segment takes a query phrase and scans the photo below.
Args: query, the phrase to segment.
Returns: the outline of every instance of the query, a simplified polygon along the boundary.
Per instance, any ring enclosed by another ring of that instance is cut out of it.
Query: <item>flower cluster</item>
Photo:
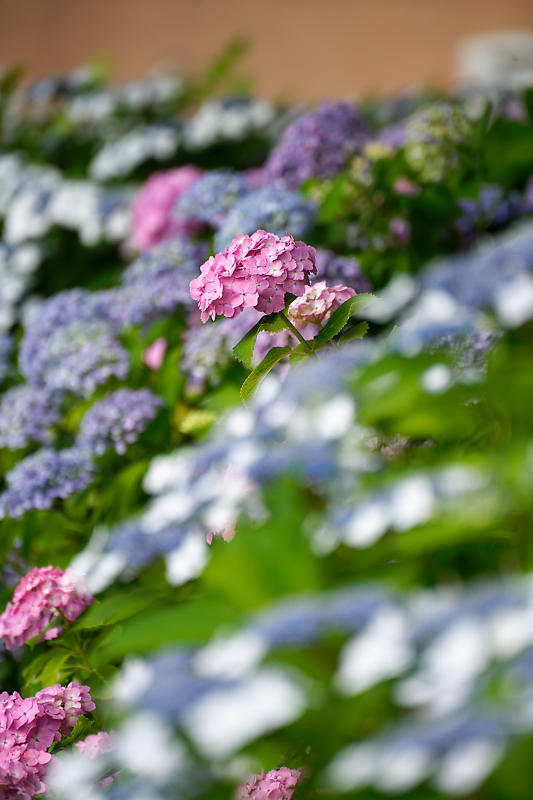
[[[265,774],[264,770],[260,775],[252,775],[245,784],[238,789],[236,796],[236,800],[246,800],[246,798],[252,798],[252,800],[291,800],[295,789],[301,777],[301,770],[297,769],[291,769],[287,767],[282,767],[276,770],[271,770]]]
[[[211,257],[201,266],[201,275],[192,281],[190,287],[192,298],[198,302],[203,322],[220,314],[232,319],[248,307],[253,307],[264,313],[280,311],[285,307],[285,293],[301,295],[315,270],[315,249],[289,235],[280,237],[261,229],[249,236],[244,234],[236,238],[223,252]]]
[[[341,171],[351,156],[358,152],[368,137],[367,128],[359,112],[351,103],[342,102],[335,104],[325,103],[316,110],[301,117],[286,128],[276,146],[271,153],[266,166],[266,172],[270,180],[280,180],[290,188],[296,188],[302,183],[312,177],[331,178]]]
[[[25,644],[28,640],[41,634],[47,640],[57,637],[61,631],[60,625],[48,629],[49,624],[62,616],[70,621],[75,620],[91,603],[93,599],[84,588],[76,583],[69,572],[49,566],[41,568],[35,567],[22,579],[15,589],[12,602],[7,603],[6,609],[0,616],[0,637],[9,649]]]
[[[6,800],[30,800],[36,794],[42,793],[46,788],[43,777],[54,756],[47,751],[56,742],[61,741],[62,736],[69,735],[79,716],[96,709],[87,686],[72,682],[65,687],[57,684],[38,691],[34,697],[22,698],[17,691],[10,695],[5,691],[0,694],[0,796]]]
[[[250,234],[259,229],[264,229],[281,236],[287,232],[296,237],[303,236],[312,225],[316,212],[316,208],[313,202],[299,194],[280,187],[265,186],[247,194],[234,205],[222,222],[215,236],[215,248],[219,251],[225,248],[233,239],[242,234]]]
[[[102,321],[86,322],[76,321],[61,327],[48,339],[41,342],[40,351],[34,362],[24,362],[24,374],[31,383],[43,384],[51,391],[67,392],[80,396],[90,396],[98,386],[105,384],[112,376],[122,380],[128,375],[130,365],[128,353],[116,340],[111,326]]]
[[[110,752],[113,746],[114,739],[113,734],[105,731],[100,731],[99,733],[90,735],[75,744],[76,748],[89,759],[95,759],[99,754]]]
[[[92,455],[98,456],[111,449],[120,454],[125,453],[129,445],[136,441],[148,424],[156,415],[163,402],[160,398],[147,389],[134,390],[126,388],[122,388],[108,395],[93,405],[85,414],[81,423],[77,443],[80,449],[88,451]]]
[[[192,166],[188,166],[156,173],[149,178],[136,196],[131,208],[132,218],[132,245],[139,250],[145,250],[160,241],[171,233],[183,230],[182,224],[172,217],[171,210],[178,199],[203,172]]]
[[[31,442],[48,443],[51,438],[51,429],[58,421],[60,417],[60,404],[61,398],[59,394],[49,392],[45,388],[22,384],[8,389],[0,400],[0,447],[5,447],[11,449],[23,448]]]
[[[475,240],[478,231],[496,230],[507,225],[524,214],[526,210],[527,198],[523,198],[519,192],[512,192],[506,195],[501,187],[497,185],[483,185],[476,199],[466,198],[461,198],[457,201],[462,213],[456,221],[455,226],[460,236],[462,245],[466,247],[472,245]]]
[[[174,210],[175,217],[185,223],[191,220],[205,223],[213,227],[217,227],[236,202],[249,191],[248,182],[244,176],[230,170],[218,170],[207,173],[192,184],[177,201]]]
[[[298,328],[304,328],[308,323],[322,327],[338,307],[348,299],[356,294],[355,290],[341,284],[330,286],[325,281],[321,281],[305,288],[304,294],[292,302],[288,310],[290,321]]]
[[[164,124],[154,124],[138,128],[122,135],[105,143],[95,155],[89,166],[89,173],[94,180],[104,181],[124,177],[145,162],[151,160],[165,161],[173,156],[179,144],[180,136],[176,126]]]
[[[0,496],[0,517],[19,517],[27,511],[33,509],[46,509],[51,507],[55,500],[63,499],[86,488],[92,480],[94,468],[89,457],[78,448],[73,448],[56,451],[52,449],[44,448],[20,461],[4,476],[8,487]]]

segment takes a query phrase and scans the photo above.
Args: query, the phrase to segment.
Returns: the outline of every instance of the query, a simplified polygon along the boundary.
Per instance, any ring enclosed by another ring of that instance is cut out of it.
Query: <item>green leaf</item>
[[[134,588],[132,589],[124,589],[100,601],[94,601],[91,605],[78,619],[73,625],[73,629],[80,630],[103,627],[109,625],[113,625],[149,607],[159,599],[159,595],[149,590],[142,588]]]
[[[303,344],[299,344],[293,348],[289,356],[289,360],[291,364],[296,364],[308,358],[310,354],[309,348]],[[310,341],[311,346],[313,341]]]
[[[345,301],[332,315],[326,324],[314,339],[315,343],[323,344],[329,341],[343,329],[352,315],[361,311],[369,305],[375,299],[373,295],[366,293],[362,293],[354,296]]]
[[[278,312],[274,312],[263,317],[254,326],[235,346],[232,351],[235,358],[243,364],[248,369],[252,370],[252,361],[256,340],[259,332],[264,331],[272,333],[280,332],[285,329],[285,324]],[[295,299],[293,295],[288,295],[288,299],[286,307]]]
[[[248,369],[252,369],[252,359],[257,336],[262,328],[263,320],[259,320],[234,347],[232,351],[235,358],[239,361]]]
[[[245,402],[250,398],[259,383],[272,369],[278,362],[293,350],[289,345],[284,347],[276,347],[269,351],[265,357],[250,374],[241,387],[241,399]]]
[[[338,341],[345,343],[349,341],[358,340],[363,338],[367,332],[369,327],[368,322],[362,321],[350,327],[340,336]]]

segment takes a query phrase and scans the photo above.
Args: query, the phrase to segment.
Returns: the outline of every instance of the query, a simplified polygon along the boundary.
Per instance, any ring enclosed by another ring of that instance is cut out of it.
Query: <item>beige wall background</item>
[[[304,99],[348,96],[357,92],[395,89],[427,82],[446,85],[453,81],[455,52],[458,42],[467,35],[504,29],[533,29],[533,0],[0,0],[0,61],[5,64],[20,63],[26,66],[29,78],[66,71],[95,57],[106,57],[113,66],[113,77],[119,81],[140,76],[155,64],[178,65],[194,75],[232,38],[238,35],[250,38],[252,46],[242,65],[253,79],[259,94]]]

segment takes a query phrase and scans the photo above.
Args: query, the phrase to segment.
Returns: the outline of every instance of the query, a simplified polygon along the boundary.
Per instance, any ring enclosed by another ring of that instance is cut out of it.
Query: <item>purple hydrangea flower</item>
[[[317,269],[316,280],[321,281],[325,280],[328,283],[342,283],[352,288],[357,292],[367,292],[371,290],[371,285],[369,280],[362,270],[360,263],[357,258],[349,256],[342,256],[337,254],[332,251],[324,249],[316,249],[316,267]]]
[[[108,395],[96,403],[87,411],[82,420],[77,441],[79,448],[98,456],[113,448],[119,454],[125,453],[128,446],[137,440],[148,424],[156,415],[163,402],[160,398],[147,389],[134,390],[123,388]]]
[[[7,389],[0,402],[0,447],[5,447],[11,449],[23,448],[32,442],[48,443],[51,439],[51,428],[59,421],[60,415],[61,394],[50,392],[42,387],[37,387],[27,384],[23,384]]]
[[[266,165],[266,173],[269,180],[273,181],[280,180],[289,188],[294,189],[311,177],[332,178],[342,170],[351,156],[358,152],[368,137],[367,128],[357,108],[347,101],[334,104],[325,103],[315,110],[302,116],[286,128],[277,144],[271,153]]]
[[[27,511],[35,509],[49,509],[56,499],[64,499],[75,493],[83,490],[89,485],[93,477],[94,468],[89,456],[78,448],[73,448],[57,451],[46,447],[20,461],[5,477],[7,488],[0,496],[0,517],[19,517]]]
[[[299,194],[279,187],[267,186],[251,192],[234,205],[221,225],[215,237],[215,252],[221,252],[237,237],[242,234],[251,234],[258,230],[264,230],[279,236],[289,233],[296,239],[301,239],[312,224],[316,213],[316,208],[313,202]]]
[[[249,184],[244,176],[230,170],[218,170],[207,173],[190,186],[187,190],[179,199],[174,209],[175,216],[184,220],[197,220],[213,227],[218,227],[225,216],[239,199],[249,192]]]

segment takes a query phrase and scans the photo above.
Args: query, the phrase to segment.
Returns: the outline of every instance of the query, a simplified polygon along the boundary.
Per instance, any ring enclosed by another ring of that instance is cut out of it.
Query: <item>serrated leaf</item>
[[[267,375],[278,362],[293,350],[290,346],[272,348],[261,362],[255,368],[244,382],[241,388],[241,398],[245,403],[250,398],[261,380]]]
[[[252,369],[252,362],[253,354],[258,333],[260,332],[263,320],[261,320],[255,324],[233,348],[232,350],[234,357],[248,369]]]
[[[352,315],[361,311],[369,305],[375,299],[373,295],[368,293],[362,293],[354,296],[345,301],[332,315],[326,324],[314,339],[314,343],[323,344],[329,341],[343,329]]]

